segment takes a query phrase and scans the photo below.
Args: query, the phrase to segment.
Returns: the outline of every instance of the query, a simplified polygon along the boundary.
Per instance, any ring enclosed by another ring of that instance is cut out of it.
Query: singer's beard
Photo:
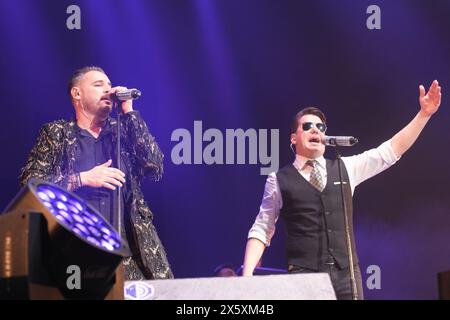
[[[107,119],[112,111],[112,105],[106,105],[99,108],[97,113],[97,117],[99,120],[103,120],[103,121]]]
[[[92,118],[90,126],[94,126],[103,127],[103,126],[108,118],[111,111],[111,108],[109,108],[106,106],[97,110],[94,117]]]

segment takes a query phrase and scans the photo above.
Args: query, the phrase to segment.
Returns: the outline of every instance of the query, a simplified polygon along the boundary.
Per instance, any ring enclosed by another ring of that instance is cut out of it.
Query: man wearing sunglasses
[[[251,276],[257,263],[274,235],[276,222],[281,215],[284,221],[287,233],[286,244],[287,250],[288,272],[295,273],[328,272],[338,299],[353,299],[352,294],[344,226],[344,213],[342,207],[338,165],[336,160],[332,161],[324,158],[325,146],[322,142],[327,128],[325,115],[318,109],[313,107],[301,110],[294,118],[291,130],[291,145],[296,155],[293,163],[268,176],[259,213],[249,233],[244,259],[243,276]],[[426,94],[422,84],[419,88],[420,110],[412,121],[389,140],[383,143],[379,147],[351,157],[343,157],[343,182],[351,187],[344,188],[348,206],[348,215],[358,300],[363,298],[362,280],[355,247],[352,220],[352,196],[356,186],[393,165],[413,144],[433,114],[438,110],[441,100],[441,88],[435,79]]]

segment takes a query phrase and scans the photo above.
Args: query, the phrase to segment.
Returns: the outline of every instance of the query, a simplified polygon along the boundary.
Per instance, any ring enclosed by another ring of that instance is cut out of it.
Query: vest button
[[[329,251],[332,252],[334,251],[334,248],[329,248]]]
[[[325,211],[325,215],[330,215],[331,212],[329,211]]]
[[[333,231],[330,229],[327,230],[329,234],[330,233]]]

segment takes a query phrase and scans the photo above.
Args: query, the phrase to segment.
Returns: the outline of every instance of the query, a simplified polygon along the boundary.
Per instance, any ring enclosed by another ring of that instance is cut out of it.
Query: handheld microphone
[[[111,98],[117,101],[121,101],[132,100],[138,99],[141,95],[141,91],[137,89],[127,89],[114,93],[116,94],[111,95]]]
[[[358,139],[352,136],[324,136],[323,140],[322,138],[322,143],[327,146],[352,146],[358,143]]]

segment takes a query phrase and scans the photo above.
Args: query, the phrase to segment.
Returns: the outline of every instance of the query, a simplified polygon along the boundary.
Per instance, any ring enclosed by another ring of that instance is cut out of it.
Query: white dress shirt
[[[395,155],[391,145],[391,140],[387,140],[378,147],[350,157],[341,157],[344,163],[348,174],[352,195],[356,187],[362,182],[385,170],[394,164],[400,158]],[[259,212],[252,227],[249,232],[248,238],[256,238],[269,246],[272,238],[275,232],[275,225],[279,217],[281,208],[283,206],[281,193],[275,171],[267,176],[263,198]],[[306,180],[309,181],[312,168],[309,165],[305,166],[307,160],[311,160],[297,154],[293,165]],[[320,165],[318,167],[326,186],[327,180],[326,159],[322,156],[316,159]]]

